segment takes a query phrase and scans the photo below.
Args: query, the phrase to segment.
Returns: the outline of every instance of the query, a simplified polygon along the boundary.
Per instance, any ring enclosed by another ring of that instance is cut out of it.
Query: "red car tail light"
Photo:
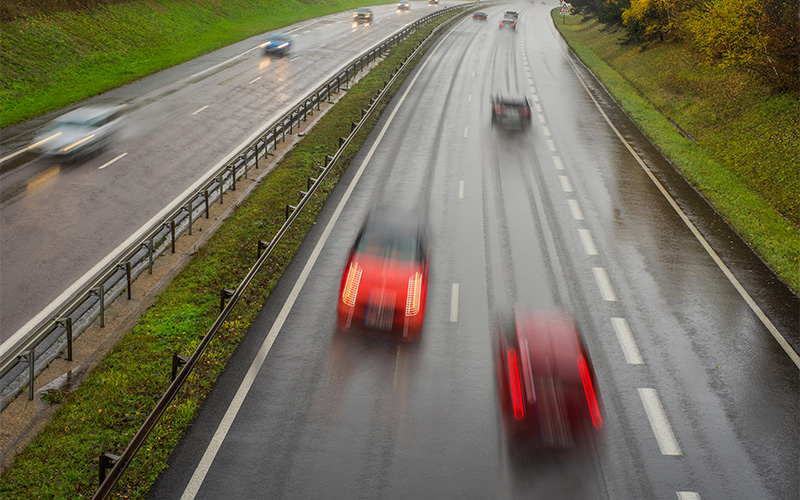
[[[414,275],[409,278],[407,300],[405,314],[407,316],[414,316],[418,314],[420,309],[421,287],[422,276],[418,271]]]
[[[350,307],[354,306],[363,269],[359,266],[357,262],[352,262],[348,271],[347,277],[342,296],[343,302]]]
[[[503,105],[499,104],[495,104],[495,113],[499,115],[503,115],[505,114],[505,110]]]
[[[513,348],[508,350],[509,377],[512,399],[512,403],[515,419],[520,420],[524,419],[524,410],[522,400],[520,381],[519,369],[517,361],[517,353]]]
[[[527,104],[526,106],[522,107],[520,112],[521,116],[526,117],[530,116],[530,108]]]
[[[603,425],[598,404],[593,386],[586,361],[583,356],[579,356],[577,360],[582,382],[593,424],[596,429],[600,429]]]

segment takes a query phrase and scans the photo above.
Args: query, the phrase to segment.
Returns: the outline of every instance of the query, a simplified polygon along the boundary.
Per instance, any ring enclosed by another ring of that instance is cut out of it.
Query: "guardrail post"
[[[221,204],[223,204],[224,184],[223,183],[224,176],[224,172],[218,176],[218,181],[220,193],[219,197],[220,203]]]
[[[204,194],[205,206],[205,218],[208,219],[209,217],[209,193],[208,189],[205,189],[203,193]]]
[[[228,300],[234,294],[235,290],[233,289],[222,289],[220,295],[220,311],[224,310],[226,300]]]
[[[181,355],[177,353],[173,353],[172,362],[171,381],[174,381],[178,371],[178,369],[183,367],[188,361],[189,357],[187,356]]]
[[[262,240],[258,240],[257,250],[258,258],[260,258],[263,251],[264,250],[269,246],[269,243]]]
[[[153,248],[154,244],[152,236],[146,243],[141,245],[146,247],[148,251],[148,274],[152,274],[153,270]]]
[[[188,214],[188,235],[192,236],[193,216],[193,199],[190,199],[188,203],[188,208],[187,206]]]
[[[291,205],[287,204],[286,206],[285,217],[287,220],[289,217],[290,213],[294,211],[296,208],[296,206]]]
[[[29,395],[28,399],[33,401],[34,393],[34,379],[35,373],[34,356],[35,354],[34,349],[30,349],[24,354],[18,356],[17,359],[29,364]]]
[[[341,150],[342,145],[346,140],[346,138],[340,137],[339,140],[339,147]]]
[[[113,465],[119,460],[120,456],[115,455],[108,453],[104,453],[99,456],[99,483],[102,484],[106,477],[106,473],[107,469],[113,468]]]
[[[231,191],[236,191],[236,165],[234,164],[232,165],[231,166],[231,170],[232,184]]]
[[[175,247],[176,238],[175,229],[175,219],[171,219],[169,225],[171,236],[171,253],[173,254],[176,252]]]
[[[127,261],[123,264],[118,264],[118,268],[122,268],[125,269],[127,286],[127,299],[130,300],[131,298],[132,279],[131,270],[131,265],[130,261]]]
[[[73,338],[72,317],[65,317],[67,318],[62,318],[56,321],[56,324],[64,326],[66,331],[67,345],[67,361],[72,361],[73,355]]]

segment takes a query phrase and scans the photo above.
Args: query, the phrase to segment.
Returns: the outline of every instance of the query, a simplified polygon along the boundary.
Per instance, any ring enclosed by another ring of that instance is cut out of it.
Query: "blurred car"
[[[482,20],[487,20],[487,14],[484,12],[482,12],[478,11],[473,14],[473,19]]]
[[[504,17],[512,19],[517,20],[519,15],[517,11],[510,10],[504,12]]]
[[[439,5],[439,0],[429,0],[428,3],[430,5]]]
[[[125,106],[87,106],[69,112],[51,121],[34,140],[34,150],[45,157],[55,159],[73,159],[95,153],[110,144],[120,132],[124,124]]]
[[[535,448],[566,449],[581,446],[594,441],[603,425],[600,397],[592,363],[576,324],[570,315],[558,309],[532,312],[516,307],[512,316],[501,321],[495,344],[495,364],[499,402],[506,437],[512,440],[512,445],[531,446]]]
[[[371,22],[373,18],[373,12],[371,8],[365,7],[360,7],[354,12],[353,16],[357,23],[362,21]]]
[[[342,331],[363,330],[386,334],[404,340],[413,340],[418,337],[423,324],[427,291],[429,247],[421,219],[416,213],[392,208],[381,208],[372,212],[363,225],[350,251],[342,276],[337,309],[337,327]]]
[[[282,56],[287,54],[291,48],[293,42],[291,36],[285,33],[275,33],[270,35],[265,42],[260,45],[264,48],[264,55],[278,55]]]
[[[517,23],[515,19],[513,18],[505,18],[500,21],[499,26],[500,29],[509,28],[515,31]]]
[[[397,10],[403,10],[407,11],[410,10],[410,2],[407,0],[401,0],[398,4],[397,6]]]
[[[492,107],[492,126],[498,126],[503,129],[510,130],[524,130],[531,124],[531,109],[526,97],[508,97],[500,95],[493,96]]]

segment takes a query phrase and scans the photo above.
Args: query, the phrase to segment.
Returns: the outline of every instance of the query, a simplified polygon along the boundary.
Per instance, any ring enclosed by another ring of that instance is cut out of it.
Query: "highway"
[[[336,73],[352,59],[409,23],[434,11],[436,7],[420,2],[408,12],[398,12],[393,5],[376,6],[374,23],[354,23],[350,10],[284,28],[294,39],[292,50],[286,57],[265,57],[259,47],[266,36],[254,37],[100,95],[79,105],[124,104],[129,110],[122,136],[102,153],[78,163],[56,163],[42,159],[26,149],[44,125],[64,110],[3,130],[0,146],[0,285],[0,345],[4,342],[174,200],[190,186],[240,147],[258,128],[270,124],[298,100]],[[459,2],[442,2],[441,7]]]
[[[149,495],[150,499],[285,498],[382,498],[779,499],[798,498],[800,391],[796,353],[800,344],[798,299],[762,263],[626,118],[603,88],[567,51],[549,17],[550,3],[487,4],[488,21],[462,20],[434,45],[382,116],[381,121],[328,200],[316,223]],[[557,306],[573,312],[591,353],[602,398],[603,434],[586,453],[516,454],[502,436],[495,388],[492,339],[498,320],[517,304],[534,309]],[[340,278],[349,249],[368,211],[380,202],[415,207],[423,214],[432,241],[426,320],[419,343],[402,343],[334,330]],[[490,101],[495,93],[527,96],[533,108],[532,126],[514,134],[491,127]],[[503,11],[511,7],[520,12],[517,32],[497,29]]]

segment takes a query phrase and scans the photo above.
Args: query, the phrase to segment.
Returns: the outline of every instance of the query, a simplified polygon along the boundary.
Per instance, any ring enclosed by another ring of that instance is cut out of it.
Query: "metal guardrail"
[[[37,324],[29,326],[22,339],[0,353],[0,412],[27,385],[29,389],[29,399],[33,399],[35,377],[66,348],[68,361],[72,361],[72,342],[96,320],[104,327],[105,310],[108,304],[126,292],[129,300],[134,280],[144,272],[152,273],[154,260],[168,251],[175,253],[175,240],[185,233],[191,234],[193,223],[200,217],[209,217],[209,208],[212,203],[223,202],[224,192],[236,189],[237,178],[247,177],[249,170],[258,168],[258,159],[263,157],[289,134],[316,109],[320,110],[320,104],[349,84],[356,75],[392,47],[415,31],[419,26],[436,18],[467,6],[463,5],[441,9],[417,20],[358,56],[324,83],[308,94],[275,122],[255,134],[255,138],[245,147],[225,160],[220,168],[195,184],[198,188],[181,200],[163,211],[164,215],[129,246],[110,259],[108,264],[98,271],[42,320]]]
[[[335,165],[395,82],[399,75],[438,33],[457,18],[455,15],[452,19],[436,27],[417,47],[395,71],[380,93],[372,100],[369,108],[363,112],[361,120],[353,126],[347,138],[341,138],[339,148],[333,156],[328,156],[326,163],[317,177],[309,180],[309,187],[298,204],[291,209],[286,220],[245,277],[235,290],[223,294],[223,302],[227,296],[228,301],[215,321],[190,357],[180,359],[179,364],[184,366],[175,374],[177,360],[173,359],[173,380],[163,395],[130,442],[121,456],[106,453],[100,454],[100,483],[91,500],[103,500],[108,498],[119,479],[173,400],[206,349],[226,320],[244,292],[255,276],[259,272],[286,231],[290,228],[301,211],[313,197],[322,182]],[[428,20],[458,10],[463,10],[471,5],[465,5],[441,10],[437,15],[424,18]],[[106,470],[109,466],[111,469],[106,476]]]

